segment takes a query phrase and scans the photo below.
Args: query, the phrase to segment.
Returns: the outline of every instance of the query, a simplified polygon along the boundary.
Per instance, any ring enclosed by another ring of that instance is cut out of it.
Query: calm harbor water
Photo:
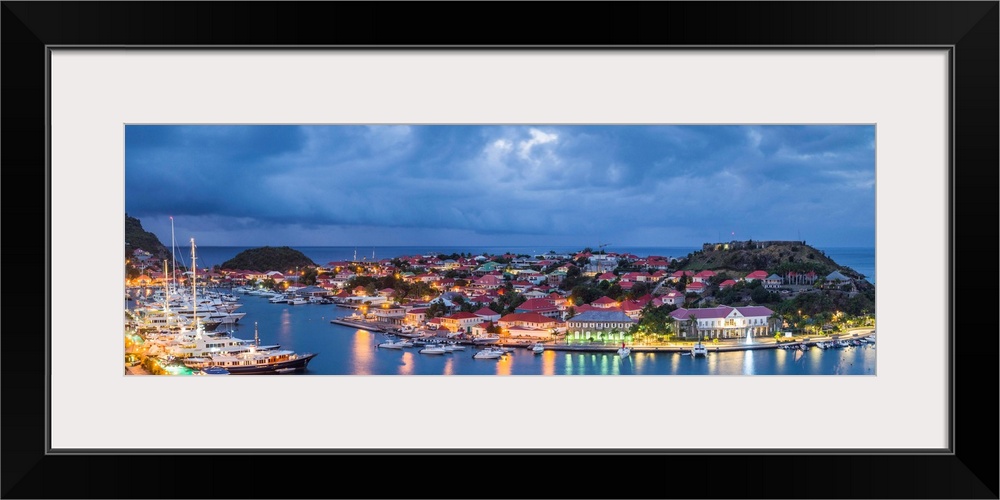
[[[865,346],[823,350],[814,347],[807,351],[772,349],[736,352],[709,353],[707,359],[672,353],[634,353],[623,360],[614,352],[604,353],[548,351],[538,355],[519,347],[500,360],[474,359],[475,347],[445,355],[423,355],[415,348],[396,350],[377,349],[376,345],[388,339],[385,334],[331,324],[330,319],[348,314],[350,310],[331,305],[301,305],[271,304],[263,297],[240,295],[241,310],[247,313],[234,330],[234,336],[252,340],[256,321],[261,344],[277,344],[301,353],[312,352],[320,353],[310,363],[304,374],[323,375],[664,375],[876,375],[876,347]]]
[[[350,260],[354,258],[372,260],[373,254],[375,260],[404,256],[435,254],[470,253],[474,255],[480,255],[485,252],[489,254],[501,254],[508,252],[536,255],[543,254],[553,251],[557,253],[575,253],[583,247],[491,246],[476,246],[472,247],[450,246],[433,247],[427,246],[361,247],[332,246],[307,247],[294,247],[315,262],[322,265],[334,261]],[[820,249],[840,265],[847,266],[864,275],[870,283],[875,283],[875,247],[830,247]],[[209,267],[221,264],[245,250],[256,247],[234,246],[206,246],[197,248],[199,266]],[[607,250],[619,253],[630,253],[640,256],[657,255],[667,257],[683,257],[701,248],[691,247],[630,247],[612,248]],[[186,265],[190,262],[190,252],[177,251],[176,257],[179,263]]]

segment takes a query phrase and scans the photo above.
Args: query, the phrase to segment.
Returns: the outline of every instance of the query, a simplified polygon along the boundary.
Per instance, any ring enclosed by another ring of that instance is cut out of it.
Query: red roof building
[[[484,320],[489,321],[496,321],[500,319],[501,315],[489,308],[484,307],[474,312],[474,314]]]
[[[713,277],[717,274],[713,271],[709,270],[704,270],[694,275],[693,280],[696,282],[707,283],[711,277]]]
[[[602,297],[590,303],[592,306],[603,309],[618,307],[619,303],[612,299],[606,296],[602,296]]]
[[[669,279],[674,282],[678,281],[683,277],[693,277],[695,273],[693,271],[685,270],[679,270],[670,274]]]
[[[514,313],[502,317],[498,322],[501,327],[508,328],[515,326],[526,326],[543,329],[555,328],[559,322],[553,318],[534,313]]]
[[[515,309],[515,313],[534,313],[553,318],[558,318],[561,314],[558,307],[550,300],[546,298],[539,298],[535,299],[530,299],[521,304]]]

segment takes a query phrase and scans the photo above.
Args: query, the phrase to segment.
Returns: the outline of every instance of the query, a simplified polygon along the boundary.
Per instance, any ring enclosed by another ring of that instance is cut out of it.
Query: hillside
[[[716,245],[690,254],[683,264],[681,269],[697,271],[708,269],[716,271],[727,270],[737,273],[746,273],[758,270],[781,274],[790,271],[808,272],[813,271],[822,277],[838,269],[850,277],[859,277],[858,273],[852,269],[839,265],[821,251],[802,242],[731,242],[728,246]]]
[[[262,272],[274,270],[284,272],[298,267],[317,266],[309,258],[299,251],[286,246],[281,247],[263,247],[245,250],[221,265],[222,269],[242,269]]]
[[[141,222],[137,218],[131,217],[125,214],[125,247],[126,257],[131,256],[135,249],[141,249],[152,254],[157,259],[164,259],[170,257],[170,250],[162,244],[156,235],[143,229]]]

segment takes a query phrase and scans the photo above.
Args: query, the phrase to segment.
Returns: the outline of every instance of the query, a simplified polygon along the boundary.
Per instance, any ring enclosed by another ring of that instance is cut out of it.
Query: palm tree
[[[698,334],[699,342],[701,342],[701,337],[699,329],[697,327],[697,321],[696,323],[697,317],[693,314],[689,314],[689,325],[692,330],[691,333],[694,334]]]
[[[780,329],[782,322],[782,316],[778,312],[774,312],[770,315],[769,319],[772,330],[776,330]]]
[[[668,336],[673,332],[675,325],[675,319],[668,314],[664,319],[664,324],[666,332],[665,332]]]

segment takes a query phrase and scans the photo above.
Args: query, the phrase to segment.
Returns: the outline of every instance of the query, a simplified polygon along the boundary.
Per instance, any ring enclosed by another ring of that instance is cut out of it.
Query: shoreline
[[[742,338],[738,343],[728,341],[715,344],[710,342],[704,343],[710,352],[727,352],[772,349],[777,349],[786,346],[799,348],[803,345],[810,346],[817,342],[841,339],[862,339],[875,335],[875,329],[856,329],[834,336],[828,335],[778,342],[772,336],[756,339],[751,343],[744,343]],[[493,344],[508,347],[523,347],[527,348],[536,343],[541,343],[546,350],[561,351],[596,352],[616,352],[621,347],[621,342],[596,345],[592,344],[578,344],[556,343],[550,340],[524,339],[517,339],[513,341],[500,341]],[[689,352],[694,343],[692,340],[683,345],[669,343],[664,345],[632,344],[625,343],[631,352],[654,353],[658,352],[671,353],[680,353]],[[397,325],[374,322],[355,321],[342,318],[334,318],[330,323],[376,332],[391,334]],[[465,339],[454,341],[464,345],[489,345]]]

